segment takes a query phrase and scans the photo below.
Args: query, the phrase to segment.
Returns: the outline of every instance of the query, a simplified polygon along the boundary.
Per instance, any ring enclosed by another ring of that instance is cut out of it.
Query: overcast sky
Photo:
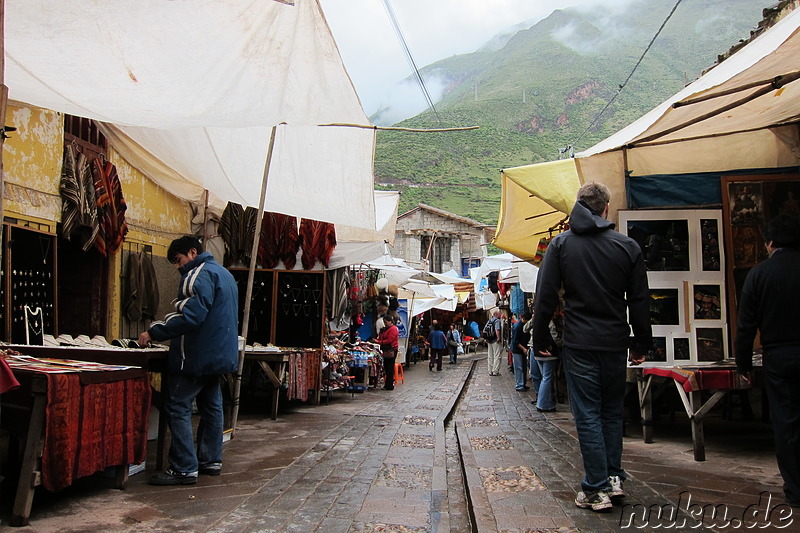
[[[533,24],[550,14],[553,10],[568,7],[591,7],[600,4],[620,8],[637,0],[391,0],[391,5],[415,62],[419,69],[436,61],[453,55],[473,52],[497,34],[522,22]],[[412,73],[385,9],[382,0],[320,0],[326,18],[335,38],[346,67],[357,90],[366,113],[372,116],[381,106],[412,107],[401,113],[411,117],[425,108],[424,98],[416,85],[397,87],[397,83]],[[435,101],[436,87],[428,87]]]

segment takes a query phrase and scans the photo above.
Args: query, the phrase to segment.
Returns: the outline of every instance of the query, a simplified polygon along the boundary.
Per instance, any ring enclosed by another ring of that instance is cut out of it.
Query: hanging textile
[[[327,267],[336,245],[335,226],[330,223],[307,219],[302,219],[300,225],[300,240],[302,251],[301,261],[304,269],[309,270],[319,261],[326,267]]]
[[[141,268],[142,285],[141,296],[142,307],[141,311],[143,319],[155,319],[158,315],[158,309],[160,297],[157,278],[151,255],[143,250],[139,252],[139,261]]]
[[[141,293],[143,282],[141,272],[140,255],[132,252],[128,254],[128,262],[125,274],[125,279],[123,297],[123,311],[128,320],[136,322],[142,319],[142,302]]]
[[[281,260],[285,269],[290,270],[295,267],[297,252],[301,249],[296,217],[272,212],[265,212],[262,221],[258,253],[258,262],[264,268],[275,268]]]
[[[143,250],[137,253],[131,252],[128,257],[128,263],[125,275],[125,290],[123,294],[123,311],[128,319],[132,321],[138,321],[144,319],[154,319],[157,315],[159,300],[160,299],[157,279],[150,255]]]
[[[75,144],[65,146],[60,187],[60,193],[62,197],[62,234],[68,240],[75,240],[86,252],[92,247],[100,229],[95,192],[95,187],[90,164],[84,154],[80,152]]]
[[[219,232],[228,249],[227,260],[227,266],[249,266],[252,250],[253,240],[255,236],[255,228],[257,220],[258,210],[252,207],[243,208],[240,204],[229,202],[223,212],[220,222]]]
[[[350,316],[350,311],[348,307],[349,300],[348,296],[349,292],[349,284],[350,278],[349,267],[342,267],[337,269],[328,271],[326,274],[327,279],[326,284],[326,316],[329,317],[329,326],[331,330],[338,331],[345,330],[349,326]]]
[[[219,233],[225,244],[227,252],[225,264],[230,265],[238,262],[241,255],[239,239],[240,232],[239,228],[241,223],[244,210],[240,204],[229,202],[226,206],[221,217],[219,227]]]
[[[123,242],[128,230],[125,220],[126,203],[123,196],[121,184],[115,166],[110,162],[99,156],[93,163],[94,185],[100,225],[99,233],[94,243],[99,252],[105,256],[116,251]]]

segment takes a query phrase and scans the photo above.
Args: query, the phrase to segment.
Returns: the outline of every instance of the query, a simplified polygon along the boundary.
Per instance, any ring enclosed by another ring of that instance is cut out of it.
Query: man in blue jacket
[[[559,289],[564,288],[563,359],[571,408],[576,425],[585,473],[575,505],[600,511],[612,508],[611,499],[624,497],[622,483],[627,476],[621,466],[623,419],[623,404],[626,376],[626,358],[630,349],[630,359],[635,365],[642,362],[652,343],[652,335],[649,312],[649,290],[643,255],[636,241],[614,230],[615,224],[607,220],[611,193],[605,185],[592,182],[581,187],[570,216],[570,230],[555,236],[548,247],[538,277],[535,297],[533,334],[535,351],[542,357],[555,353],[549,325],[559,301]],[[631,329],[634,337],[634,346],[630,348]]]
[[[175,312],[170,313],[161,321],[155,321],[138,338],[139,346],[147,346],[151,340],[158,341],[171,340],[163,386],[166,414],[172,437],[168,458],[170,466],[163,472],[155,475],[148,481],[155,485],[187,485],[196,483],[198,473],[215,476],[221,474],[222,456],[223,418],[220,375],[236,371],[238,367],[238,291],[236,283],[230,272],[217,263],[209,252],[204,252],[201,244],[196,237],[186,236],[172,241],[167,253],[168,260],[176,266],[181,274],[178,298],[174,302]],[[192,405],[195,400],[200,414],[197,436],[197,446],[195,450],[192,428]]]

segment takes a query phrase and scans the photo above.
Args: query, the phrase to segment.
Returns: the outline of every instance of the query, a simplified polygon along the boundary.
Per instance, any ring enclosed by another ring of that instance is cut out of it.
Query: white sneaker
[[[581,490],[577,495],[575,502],[576,506],[580,508],[590,508],[594,511],[604,511],[613,507],[611,500],[606,492],[599,492],[589,497]]]
[[[623,488],[623,481],[621,477],[617,476],[610,476],[608,479],[611,488],[607,493],[611,499],[616,498],[624,498],[625,494]]]

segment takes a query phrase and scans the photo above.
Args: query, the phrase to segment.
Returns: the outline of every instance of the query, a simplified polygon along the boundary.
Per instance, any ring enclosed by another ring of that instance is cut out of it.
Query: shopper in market
[[[559,292],[563,286],[564,309],[563,358],[571,409],[575,421],[585,472],[575,503],[578,507],[600,511],[612,508],[612,499],[624,498],[623,481],[627,478],[621,464],[623,442],[623,406],[626,378],[626,358],[636,364],[641,363],[652,344],[652,331],[649,312],[649,287],[642,251],[636,241],[614,230],[615,225],[608,220],[610,192],[605,185],[593,182],[580,187],[570,218],[570,229],[554,237],[547,249],[537,280],[534,309],[534,343],[537,354],[548,356],[553,354],[555,344],[549,326],[559,303]],[[634,338],[631,346],[631,328]]]
[[[138,340],[139,346],[147,346],[151,340],[159,342],[172,339],[167,360],[167,371],[163,376],[164,404],[166,417],[172,436],[168,457],[169,467],[163,472],[154,475],[148,482],[154,485],[188,485],[196,483],[198,474],[220,476],[222,465],[223,416],[220,376],[238,370],[238,291],[236,283],[229,271],[216,262],[210,252],[204,252],[200,241],[194,236],[186,236],[172,241],[166,256],[177,268],[181,275],[178,297],[175,303],[175,312],[167,314],[163,321],[153,321],[147,331],[141,333]],[[192,406],[196,402],[200,417],[195,448],[192,426]]]
[[[450,355],[450,359],[449,364],[457,364],[457,360],[458,350],[462,342],[460,333],[456,327],[455,323],[452,323],[449,330],[447,335],[448,345]]]
[[[515,377],[515,387],[516,391],[528,391],[529,387],[526,385],[528,372],[527,361],[528,343],[530,339],[530,333],[524,330],[526,324],[531,320],[532,316],[531,312],[525,312],[517,322],[512,326],[511,339],[511,349],[512,353],[513,369]]]
[[[429,334],[428,341],[430,345],[430,349],[431,353],[429,361],[429,370],[432,371],[435,364],[437,372],[442,370],[442,363],[444,354],[447,350],[447,339],[446,334],[442,331],[440,326],[437,321],[434,321],[432,327],[433,328]]]
[[[769,257],[748,273],[743,286],[739,305],[735,351],[737,370],[750,380],[753,364],[753,344],[758,331],[763,351],[762,363],[766,380],[766,388],[775,441],[775,450],[778,466],[784,481],[784,491],[786,502],[793,507],[800,507],[800,403],[800,304],[800,224],[800,220],[787,214],[780,214],[769,222],[763,232]]]
[[[389,315],[384,315],[383,320],[384,326],[375,341],[380,345],[381,349],[385,373],[384,390],[394,390],[395,367],[396,359],[399,347],[399,331],[397,327],[394,323],[394,319]]]
[[[501,360],[503,348],[502,334],[503,330],[501,319],[501,313],[499,309],[495,309],[492,313],[492,316],[484,327],[482,334],[487,343],[488,355],[488,368],[490,376],[499,376],[500,372]]]

